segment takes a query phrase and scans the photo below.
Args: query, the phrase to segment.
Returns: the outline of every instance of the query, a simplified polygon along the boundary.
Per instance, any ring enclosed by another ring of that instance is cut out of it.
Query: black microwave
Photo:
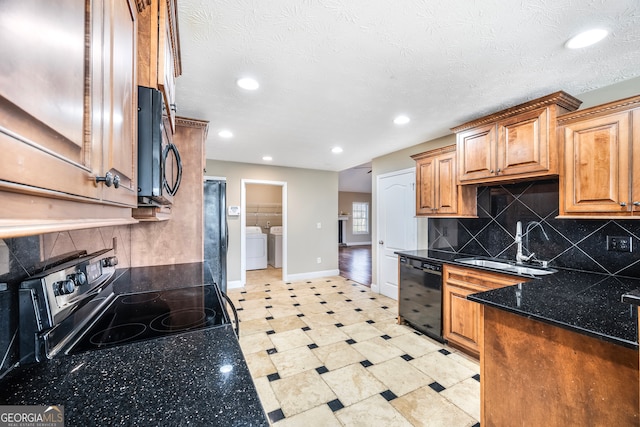
[[[161,92],[155,89],[139,86],[138,92],[138,205],[164,205],[171,204],[180,184],[182,173],[182,165],[180,155],[177,148],[171,141],[170,131],[163,121],[163,100]]]

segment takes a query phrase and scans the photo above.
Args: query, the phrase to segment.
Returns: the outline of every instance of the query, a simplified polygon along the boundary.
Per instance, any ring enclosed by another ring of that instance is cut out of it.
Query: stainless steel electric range
[[[78,252],[57,265],[23,282],[19,291],[20,323],[20,362],[24,364],[49,359],[62,355],[94,350],[206,328],[211,328],[232,323],[226,311],[225,297],[207,274],[207,270],[202,263],[133,268],[116,270],[118,260],[111,249],[92,253]]]

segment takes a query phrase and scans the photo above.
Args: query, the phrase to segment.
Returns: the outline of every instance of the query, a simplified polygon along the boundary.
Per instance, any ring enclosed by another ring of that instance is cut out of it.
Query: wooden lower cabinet
[[[468,295],[519,283],[524,280],[513,276],[485,272],[475,269],[458,267],[445,264],[443,268],[443,336],[451,346],[461,349],[466,353],[478,358],[480,353],[479,344],[482,338],[483,324],[483,312],[484,306],[466,299]]]
[[[480,361],[481,391],[481,426],[640,426],[639,409],[639,367],[638,351],[552,325],[487,306],[484,309],[484,327]]]

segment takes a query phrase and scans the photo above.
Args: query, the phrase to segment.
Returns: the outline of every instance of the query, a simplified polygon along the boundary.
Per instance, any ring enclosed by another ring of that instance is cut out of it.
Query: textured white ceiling
[[[394,1],[372,0],[178,0],[183,75],[177,80],[177,114],[211,121],[205,152],[210,159],[263,164],[262,155],[272,155],[274,165],[340,171],[367,162],[376,157],[450,133],[449,128],[481,116],[561,89],[574,95],[640,76],[640,2],[636,0],[402,0]],[[611,30],[610,36],[598,45],[580,50],[568,50],[562,46],[572,35],[595,26]],[[253,93],[235,86],[237,77],[254,76],[262,86]],[[393,124],[393,118],[402,112],[412,118],[410,123],[401,127]],[[224,128],[233,131],[234,137],[225,141],[216,134]],[[337,144],[345,149],[338,156],[329,150]]]

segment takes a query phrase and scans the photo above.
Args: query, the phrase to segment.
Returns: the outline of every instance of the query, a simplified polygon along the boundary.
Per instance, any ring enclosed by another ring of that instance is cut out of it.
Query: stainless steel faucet
[[[523,244],[522,239],[523,235],[522,230],[522,222],[517,220],[516,229],[515,242],[517,245],[516,263],[521,264],[524,262],[528,261],[535,255],[532,253],[527,257],[523,253]]]
[[[525,230],[524,235],[526,238],[526,243],[524,246],[526,250],[529,254],[528,256],[524,255],[523,250],[523,244],[522,237],[523,239],[522,225],[522,221],[517,221],[516,227],[516,231],[515,242],[517,246],[516,263],[519,264],[530,261],[532,258],[537,260],[535,257],[535,253],[532,253],[529,248],[529,234],[532,229],[538,225],[547,241],[549,237],[544,229],[542,225],[539,221],[532,221],[528,222]],[[540,261],[545,265],[546,265],[546,261]]]

